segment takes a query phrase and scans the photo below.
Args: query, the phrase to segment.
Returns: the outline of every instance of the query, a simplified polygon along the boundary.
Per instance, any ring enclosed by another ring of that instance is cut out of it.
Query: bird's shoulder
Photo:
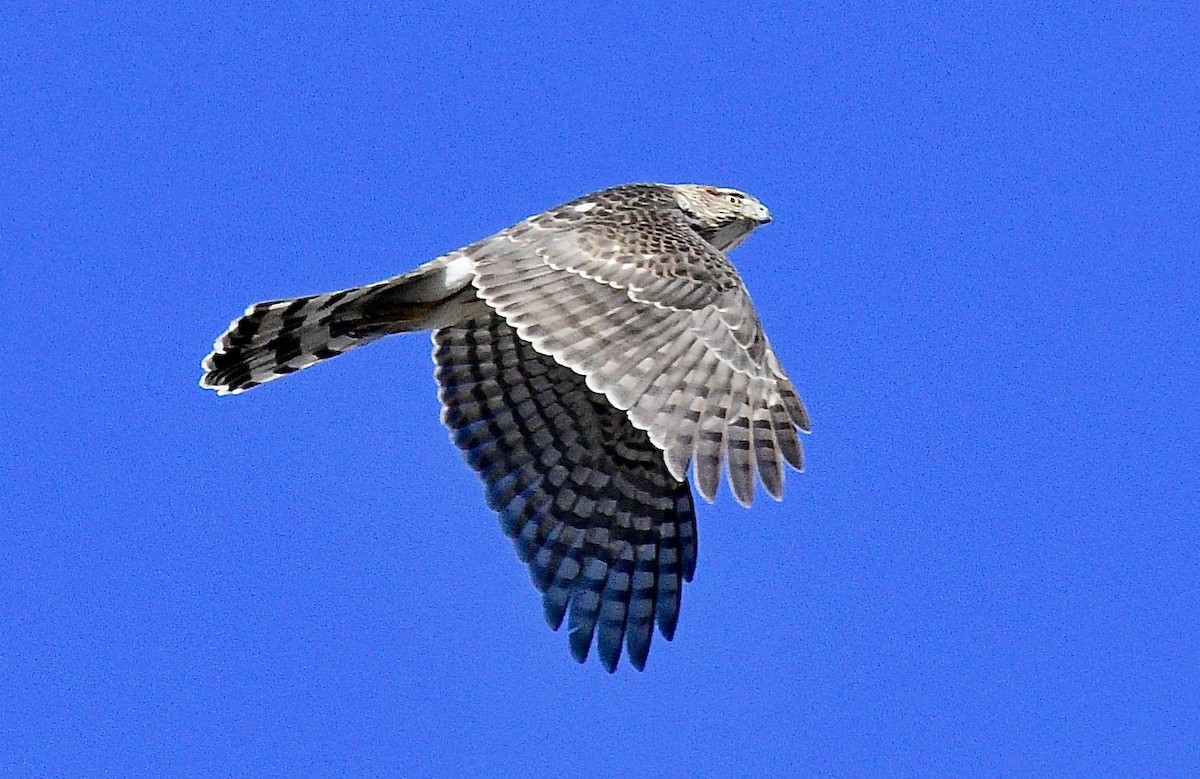
[[[560,260],[571,266],[584,259],[588,265],[631,266],[656,277],[687,279],[719,290],[742,286],[740,278],[724,254],[713,247],[691,227],[683,214],[670,186],[657,184],[627,184],[598,191],[547,210],[504,231],[505,236],[515,242],[528,244],[552,262]]]

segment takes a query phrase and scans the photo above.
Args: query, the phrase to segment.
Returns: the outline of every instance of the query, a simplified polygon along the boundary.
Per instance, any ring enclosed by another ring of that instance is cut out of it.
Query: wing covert
[[[724,256],[684,226],[654,222],[648,226],[624,223],[623,230],[672,230],[670,258],[632,248],[625,250],[619,232],[604,233],[587,224],[574,226],[559,210],[524,222],[470,248],[478,294],[536,349],[584,376],[589,388],[604,395],[659,447],[672,474],[682,480],[689,464],[695,462],[696,488],[710,501],[714,499],[723,466],[735,496],[744,506],[751,503],[756,472],[769,494],[778,499],[782,493],[781,461],[802,469],[802,450],[796,431],[808,431],[808,416],[766,339],[746,290]],[[692,258],[681,266],[679,256]]]

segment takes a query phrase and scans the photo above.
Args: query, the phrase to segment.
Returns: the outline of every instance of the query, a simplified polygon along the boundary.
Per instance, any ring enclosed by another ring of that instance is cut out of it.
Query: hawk
[[[701,496],[713,502],[724,467],[732,493],[741,505],[750,506],[757,480],[776,500],[782,496],[784,463],[802,470],[802,450],[796,431],[810,431],[807,412],[766,338],[746,289],[725,254],[772,217],[758,200],[737,190],[701,185],[632,184],[605,189],[558,206],[394,278],[342,291],[253,304],[220,338],[203,362],[201,385],[223,395],[239,393],[388,335],[431,329],[443,423],[485,485],[486,498],[542,595],[545,617],[555,631],[568,619],[571,655],[582,664],[594,641],[603,666],[613,673],[624,647],[631,665],[643,670],[656,623],[665,640],[674,638],[683,583],[694,578],[698,540],[688,466]]]

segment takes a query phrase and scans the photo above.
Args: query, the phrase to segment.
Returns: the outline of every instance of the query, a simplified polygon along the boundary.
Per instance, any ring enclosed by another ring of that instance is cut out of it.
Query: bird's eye
[[[742,197],[736,194],[730,194],[726,197],[728,197],[729,202],[736,205],[741,203]]]

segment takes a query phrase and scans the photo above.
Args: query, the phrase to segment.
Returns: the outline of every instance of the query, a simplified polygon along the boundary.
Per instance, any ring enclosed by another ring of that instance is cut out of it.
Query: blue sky
[[[290,4],[250,11],[235,3],[147,10],[140,4],[0,11],[0,316],[7,346],[0,395],[0,772],[22,774],[748,775],[1186,775],[1200,772],[1200,578],[1197,459],[1200,120],[1197,6],[1136,10],[1128,3],[917,6],[682,4],[515,6],[498,15],[473,4]],[[734,253],[770,336],[813,416],[806,473],[789,475],[786,500],[741,510],[727,493],[699,510],[700,558],[674,643],[655,640],[646,672],[577,664],[542,620],[539,597],[440,424],[427,337],[394,338],[242,396],[219,398],[195,385],[210,342],[251,301],[336,289],[387,277],[574,196],[624,181],[691,181],[738,187],[759,196],[776,218]]]

